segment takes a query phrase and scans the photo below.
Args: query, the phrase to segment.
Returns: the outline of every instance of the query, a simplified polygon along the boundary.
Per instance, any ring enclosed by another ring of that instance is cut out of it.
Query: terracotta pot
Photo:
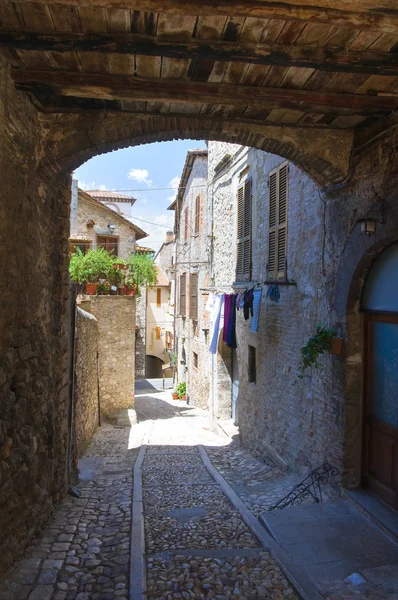
[[[173,400],[177,400],[179,396],[178,397],[178,393],[172,393],[172,398]]]
[[[186,401],[186,395],[182,395],[180,398],[180,400]]]
[[[329,350],[329,353],[333,355],[340,355],[343,349],[344,341],[342,338],[333,338],[331,341],[331,346]]]
[[[85,293],[89,295],[95,295],[97,291],[98,283],[85,283]]]
[[[127,291],[126,293],[126,288],[125,286],[121,286],[120,288],[119,286],[119,294],[122,295],[126,295]]]
[[[131,288],[127,286],[124,286],[125,290],[125,294],[129,296],[135,296],[136,294],[136,285],[133,285]]]

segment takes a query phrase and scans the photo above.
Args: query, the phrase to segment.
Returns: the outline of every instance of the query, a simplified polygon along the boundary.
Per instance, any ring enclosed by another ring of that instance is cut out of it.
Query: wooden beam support
[[[199,59],[234,62],[246,62],[265,65],[302,67],[335,72],[348,72],[398,76],[398,54],[379,52],[345,52],[307,46],[287,46],[272,44],[236,42],[230,42],[215,40],[195,40],[188,42],[172,42],[162,39],[134,34],[52,33],[42,33],[19,31],[0,30],[0,46],[26,50],[38,51],[67,52],[71,51],[82,52],[87,51],[142,55],[149,56],[165,56],[170,58]]]
[[[17,88],[35,93],[55,93],[56,95],[109,100],[130,100],[174,102],[188,104],[223,104],[273,109],[282,108],[310,111],[315,107],[334,112],[339,109],[353,109],[370,113],[381,110],[393,110],[398,108],[398,96],[377,96],[354,94],[343,94],[328,92],[236,85],[155,78],[147,78],[131,75],[98,74],[81,72],[47,71],[14,68],[11,73]]]
[[[327,23],[333,26],[338,26],[362,29],[372,29],[382,32],[396,33],[398,26],[398,12],[395,0],[380,0],[375,8],[375,0],[308,0],[304,3],[300,0],[291,0],[287,2],[281,2],[274,0],[103,0],[51,0],[51,4],[60,4],[77,7],[82,6],[109,8],[118,8],[130,10],[178,15],[205,16],[214,16],[218,15],[248,17],[263,19],[299,20],[307,22],[316,22]],[[14,0],[20,4],[29,4],[31,0]],[[40,3],[47,3],[49,0],[35,0]]]

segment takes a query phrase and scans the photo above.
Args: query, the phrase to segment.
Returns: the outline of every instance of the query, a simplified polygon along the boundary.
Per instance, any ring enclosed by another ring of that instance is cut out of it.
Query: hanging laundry
[[[268,287],[266,297],[269,299],[274,302],[279,303],[280,296],[280,292],[278,284],[273,284]]]
[[[244,296],[244,307],[243,305],[244,319],[248,320],[250,315],[253,316],[253,287],[252,289],[245,291]]]
[[[210,295],[206,305],[206,310],[210,315],[210,345],[209,350],[211,354],[216,354],[217,350],[219,331],[221,315],[221,312],[224,300],[224,295],[220,294],[213,294]]]
[[[262,292],[262,288],[256,288],[258,289],[254,289],[253,296],[253,315],[251,323],[251,332],[257,332],[258,328],[259,317],[261,302]]]
[[[223,341],[226,342],[227,340],[227,333],[230,314],[230,313],[232,306],[232,301],[231,303],[232,296],[228,294],[224,294],[224,316],[223,337]]]
[[[227,330],[226,343],[228,347],[233,348],[237,348],[236,333],[236,295],[233,294],[229,296],[230,309],[228,321],[224,320],[224,331]]]
[[[236,299],[236,306],[237,310],[239,310],[243,308],[244,304],[244,297],[245,291],[242,291],[238,293]]]

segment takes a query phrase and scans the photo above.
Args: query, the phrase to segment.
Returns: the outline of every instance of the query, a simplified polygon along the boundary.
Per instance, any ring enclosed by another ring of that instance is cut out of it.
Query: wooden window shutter
[[[161,308],[161,288],[157,288],[157,299],[156,301],[158,309],[160,306]]]
[[[199,234],[200,226],[200,213],[201,207],[200,196],[197,196],[195,202],[195,234]]]
[[[251,248],[252,242],[251,238],[252,224],[252,184],[251,179],[247,179],[244,184],[238,188],[238,229],[237,252],[237,256],[236,277],[237,281],[250,281],[251,277]]]
[[[197,321],[198,319],[198,273],[193,273],[190,277],[190,316],[192,320]]]
[[[288,164],[285,163],[269,174],[269,231],[268,254],[268,276],[272,279],[286,278],[286,261],[287,239],[287,214],[288,192]]]
[[[160,327],[156,327],[156,338],[157,340],[161,339],[161,329]]]
[[[186,274],[182,274],[180,277],[180,315],[185,316],[186,316]]]

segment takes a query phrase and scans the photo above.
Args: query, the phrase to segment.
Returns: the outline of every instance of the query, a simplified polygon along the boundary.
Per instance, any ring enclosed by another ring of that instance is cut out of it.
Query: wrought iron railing
[[[325,463],[312,471],[302,482],[293,487],[293,489],[273,506],[267,509],[270,511],[275,510],[280,510],[284,508],[302,504],[305,501],[312,498],[314,504],[323,502],[322,490],[321,486],[327,484],[330,478],[336,476],[339,472],[337,468],[332,466],[328,463]]]

